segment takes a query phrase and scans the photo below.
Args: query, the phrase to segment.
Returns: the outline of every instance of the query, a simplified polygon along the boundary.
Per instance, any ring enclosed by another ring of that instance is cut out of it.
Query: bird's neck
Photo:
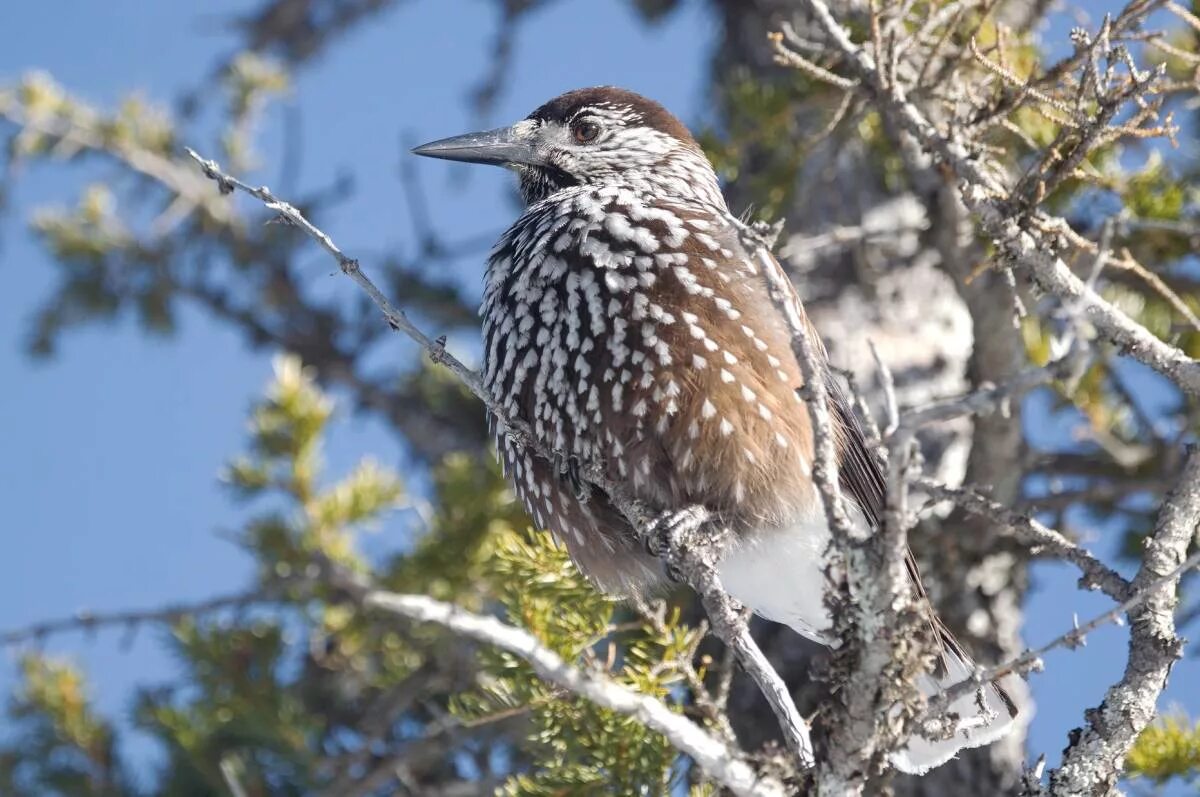
[[[638,193],[658,198],[692,202],[725,210],[726,204],[715,174],[706,160],[699,164],[693,163],[686,159],[672,159],[663,163],[661,168],[630,172],[622,176],[622,183]]]

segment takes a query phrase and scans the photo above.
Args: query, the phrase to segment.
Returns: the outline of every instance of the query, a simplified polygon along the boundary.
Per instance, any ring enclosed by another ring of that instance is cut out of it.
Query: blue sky
[[[72,203],[81,183],[81,170],[55,167],[21,174],[0,230],[0,500],[5,557],[0,560],[0,629],[77,611],[145,607],[235,590],[249,577],[249,561],[218,533],[237,527],[244,514],[217,483],[218,469],[244,443],[246,412],[269,377],[269,352],[249,352],[234,334],[197,313],[183,312],[178,335],[164,340],[148,338],[125,321],[66,336],[55,359],[33,362],[22,351],[33,311],[53,289],[54,267],[25,231],[23,219],[36,206]],[[303,157],[298,181],[305,189],[329,184],[340,173],[354,175],[355,196],[319,220],[340,244],[370,267],[370,253],[404,246],[411,232],[398,176],[402,137],[415,142],[471,130],[476,124],[463,100],[484,74],[495,20],[493,3],[476,0],[422,0],[400,3],[296,76],[289,104],[301,120]],[[153,101],[168,103],[233,49],[235,39],[219,24],[231,12],[248,11],[255,3],[215,0],[200,4],[46,0],[0,4],[0,30],[19,30],[0,51],[0,82],[7,84],[31,68],[44,69],[85,100],[107,106],[134,88]],[[695,0],[654,28],[642,25],[625,4],[562,0],[533,15],[518,36],[514,67],[491,124],[516,119],[561,90],[600,83],[620,84],[656,97],[691,122],[700,118],[713,29]],[[1030,746],[1055,760],[1083,707],[1094,704],[1122,667],[1125,631],[1109,628],[1092,636],[1084,652],[1052,654],[1032,685],[1040,704]],[[418,163],[434,225],[451,240],[502,229],[513,217],[508,176],[500,170],[466,170],[434,162]],[[90,673],[99,705],[113,717],[125,717],[133,685],[170,677],[173,665],[153,631],[125,646],[121,633],[54,639],[47,649],[77,657]],[[1108,608],[1106,600],[1077,593],[1072,572],[1058,565],[1039,565],[1028,612],[1027,639],[1037,645],[1069,628],[1074,612],[1085,618]],[[402,456],[391,436],[372,421],[341,413],[327,455],[336,474],[367,454],[393,463]],[[282,109],[274,108],[263,122],[263,170],[254,178],[271,184],[278,173]],[[305,274],[324,290],[353,294],[315,248]],[[1177,667],[1168,701],[1181,702],[1198,669],[1193,658]],[[12,689],[14,656],[0,654],[0,694]],[[481,263],[463,262],[457,273],[472,288],[478,285]],[[187,142],[201,151],[215,152],[211,140]],[[86,175],[100,179],[112,172],[98,167]],[[1189,708],[1200,715],[1200,698],[1192,694]],[[410,355],[397,343],[397,358]]]

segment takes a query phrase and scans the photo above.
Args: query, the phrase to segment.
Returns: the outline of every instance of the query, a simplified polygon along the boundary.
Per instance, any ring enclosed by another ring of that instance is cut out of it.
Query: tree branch
[[[77,631],[90,632],[105,627],[119,626],[129,628],[152,623],[173,623],[185,618],[208,614],[228,608],[244,608],[250,605],[270,602],[276,599],[263,590],[258,589],[217,597],[193,603],[180,603],[149,610],[125,610],[110,612],[79,611],[75,616],[46,621],[20,628],[0,632],[0,648],[32,641],[37,643],[49,636]]]
[[[759,776],[750,766],[716,737],[659,700],[637,692],[598,674],[588,673],[568,663],[526,631],[493,618],[473,613],[450,604],[421,595],[408,595],[368,588],[358,590],[358,599],[365,608],[388,612],[422,622],[436,623],[460,635],[506,650],[527,662],[541,678],[607,709],[633,717],[664,736],[679,751],[691,757],[707,775],[735,794],[744,797],[781,797],[785,794],[782,784],[773,778]]]
[[[1020,268],[1039,290],[1054,297],[1074,320],[1067,336],[1081,337],[1088,321],[1097,337],[1113,344],[1126,355],[1160,372],[1191,397],[1200,397],[1200,364],[1099,296],[1092,282],[1076,277],[1060,254],[1071,245],[1069,224],[1037,207],[1049,192],[1072,176],[1092,148],[1122,136],[1173,135],[1169,122],[1155,129],[1140,126],[1157,111],[1150,100],[1159,73],[1139,72],[1126,51],[1111,45],[1109,20],[1095,40],[1082,32],[1073,36],[1083,75],[1075,84],[1079,97],[1069,121],[1039,161],[1011,189],[1001,177],[1005,172],[957,116],[941,127],[909,98],[894,66],[883,67],[884,50],[876,32],[878,23],[872,6],[872,46],[856,44],[834,16],[825,0],[805,0],[830,47],[849,71],[829,82],[841,89],[862,93],[874,101],[904,151],[923,165],[932,161],[953,184],[957,195],[996,247],[1001,269]],[[1123,600],[1118,608],[1093,622],[1100,624],[1128,611],[1132,627],[1126,676],[1110,689],[1102,706],[1087,713],[1087,727],[1073,739],[1060,768],[1050,775],[1049,795],[1107,794],[1116,786],[1125,754],[1152,717],[1172,662],[1181,654],[1172,614],[1176,600],[1175,592],[1200,513],[1200,458],[1194,452],[1162,510],[1137,576],[1131,585],[1086,553],[1031,520],[1005,517],[1026,539],[1052,548],[1084,570],[1084,584],[1099,587]],[[953,497],[965,500],[973,511],[995,517],[998,507],[969,493]],[[773,41],[781,63],[795,63],[784,42],[795,36],[787,25]],[[1120,25],[1145,14],[1155,3],[1133,3],[1120,14]],[[1132,123],[1110,125],[1125,104],[1138,103]],[[1129,78],[1114,86],[1112,64],[1124,64]],[[1094,70],[1100,49],[1111,65],[1101,78]],[[927,414],[932,419],[967,407],[941,407]],[[1070,632],[1052,645],[1078,640],[1086,628]],[[1016,666],[1029,666],[1038,659],[1036,651],[1018,659]],[[994,405],[994,396],[980,396],[978,409]],[[1000,669],[982,672],[981,680],[999,673]],[[1097,111],[1083,111],[1094,99]],[[913,83],[914,93],[929,89]],[[1031,386],[1045,378],[1035,374]],[[1094,87],[1095,97],[1082,97]]]
[[[1153,596],[1156,590],[1171,584],[1176,584],[1187,572],[1200,567],[1200,552],[1197,552],[1167,573],[1142,588],[1132,592],[1128,598],[1112,609],[1076,626],[1038,648],[1028,650],[1012,660],[992,667],[978,668],[972,678],[950,686],[929,702],[928,717],[936,717],[956,700],[977,690],[979,686],[1011,674],[1024,674],[1042,669],[1044,655],[1058,648],[1076,649],[1086,644],[1086,636],[1104,626],[1111,624],[1123,625],[1122,616],[1139,607]]]
[[[1060,767],[1050,773],[1048,794],[1057,797],[1084,793],[1103,794],[1113,791],[1125,758],[1140,733],[1155,716],[1158,699],[1164,689],[1172,664],[1182,656],[1182,642],[1176,634],[1174,612],[1178,602],[1178,582],[1185,569],[1200,563],[1200,553],[1185,561],[1186,552],[1195,539],[1200,518],[1200,450],[1193,449],[1174,489],[1164,501],[1153,531],[1146,541],[1144,559],[1133,582],[1134,596],[1143,595],[1129,612],[1130,630],[1129,655],[1123,678],[1109,689],[1099,707],[1085,712],[1086,726],[1065,751]]]
[[[926,478],[916,479],[916,485],[935,499],[951,501],[966,511],[986,518],[1002,527],[1010,529],[1020,541],[1032,547],[1035,554],[1044,552],[1070,562],[1081,570],[1080,586],[1086,589],[1098,589],[1119,602],[1127,600],[1131,597],[1131,587],[1128,581],[1087,551],[1069,540],[1059,532],[1046,526],[1033,518],[1014,511],[970,489],[955,489]]]
[[[861,794],[873,772],[882,767],[884,756],[903,743],[909,711],[894,712],[896,706],[910,706],[917,698],[914,674],[923,670],[922,646],[917,644],[915,596],[906,568],[908,515],[906,508],[909,446],[891,452],[888,489],[889,502],[883,527],[874,533],[866,523],[852,521],[841,493],[833,421],[827,400],[826,357],[806,318],[795,291],[769,249],[771,242],[761,227],[743,228],[743,237],[762,270],[772,300],[790,332],[792,352],[799,365],[804,382],[799,392],[807,404],[814,435],[813,481],[820,497],[833,540],[828,560],[826,598],[833,621],[833,632],[842,644],[835,657],[849,666],[844,683],[838,683],[844,710],[832,716],[826,728],[828,756],[816,773],[817,791],[822,794]]]

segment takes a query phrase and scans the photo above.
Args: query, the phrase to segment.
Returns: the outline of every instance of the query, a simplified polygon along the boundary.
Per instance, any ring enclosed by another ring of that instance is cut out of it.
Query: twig
[[[1200,331],[1200,319],[1182,297],[1168,286],[1159,276],[1145,267],[1125,251],[1122,257],[1113,258],[1109,261],[1112,267],[1129,271],[1137,276],[1164,299],[1187,323],[1193,330]]]
[[[1101,793],[1112,787],[1121,770],[1121,764],[1138,736],[1156,715],[1156,707],[1174,662],[1182,656],[1182,643],[1175,632],[1174,611],[1178,602],[1178,580],[1185,570],[1200,563],[1200,552],[1185,560],[1186,551],[1194,543],[1200,516],[1200,453],[1193,449],[1173,490],[1164,501],[1153,531],[1146,541],[1143,561],[1132,584],[1137,601],[1128,610],[1130,625],[1129,655],[1123,677],[1107,691],[1100,705],[1086,713],[1086,725],[1064,752],[1062,764],[1050,774],[1050,790],[1053,795]]]
[[[220,758],[219,767],[222,777],[230,793],[231,797],[247,797],[247,792],[241,784],[237,772],[236,766],[231,756],[227,755]]]
[[[719,549],[702,536],[710,519],[708,511],[700,506],[694,506],[655,520],[651,524],[665,530],[656,534],[653,542],[660,542],[665,535],[668,543],[666,561],[678,561],[678,555],[670,556],[669,551],[689,552],[687,583],[699,594],[715,635],[732,651],[768,701],[780,722],[785,741],[805,769],[815,764],[808,726],[802,719],[786,685],[766,658],[750,633],[748,623],[722,586],[718,574]]]
[[[883,438],[891,437],[898,428],[900,423],[898,406],[896,396],[894,379],[890,370],[880,355],[873,341],[868,341],[869,347],[877,369],[881,386],[884,394],[887,424],[883,432]]]
[[[1042,657],[1058,648],[1076,649],[1085,645],[1087,635],[1109,624],[1124,625],[1123,616],[1149,599],[1154,592],[1169,584],[1175,584],[1187,572],[1200,567],[1200,552],[1196,552],[1177,567],[1134,592],[1127,599],[1110,610],[1094,617],[1082,624],[1076,623],[1072,629],[1036,649],[1027,650],[1019,656],[996,666],[977,669],[971,678],[948,687],[930,700],[928,712],[929,716],[936,716],[963,696],[973,693],[979,686],[1012,674],[1023,674],[1042,669]]]
[[[856,81],[850,80],[839,76],[822,67],[805,57],[783,46],[783,37],[787,32],[781,35],[777,33],[769,34],[768,37],[775,49],[777,63],[795,68],[806,73],[818,81],[827,83],[838,88],[849,89],[857,85]]]
[[[229,608],[242,608],[252,604],[272,601],[276,599],[260,589],[218,597],[194,603],[184,603],[148,610],[126,610],[110,612],[98,612],[82,611],[71,617],[45,621],[21,628],[0,632],[0,648],[30,641],[39,641],[51,635],[78,631],[89,632],[105,627],[117,626],[128,627],[154,623],[174,623],[184,618],[207,614]]]
[[[877,451],[883,448],[883,433],[880,429],[863,392],[853,371],[835,367],[830,369],[845,381],[849,396],[864,426],[868,441]]]
[[[813,426],[814,444],[813,480],[821,494],[830,528],[835,537],[841,536],[846,539],[862,535],[850,523],[837,481],[838,470],[832,423],[826,396],[824,358],[818,354],[819,342],[810,327],[794,288],[772,254],[761,230],[746,227],[735,220],[731,220],[740,227],[748,249],[759,263],[772,301],[785,322],[790,335],[792,352],[800,368],[805,383],[799,392],[807,403]]]
[[[927,478],[918,478],[914,484],[935,499],[950,501],[969,512],[986,518],[1000,526],[1010,529],[1019,541],[1034,548],[1036,552],[1044,552],[1072,563],[1081,571],[1080,586],[1086,589],[1098,589],[1117,601],[1127,600],[1132,593],[1129,582],[1090,553],[1069,540],[1059,532],[1046,526],[1035,519],[1012,510],[972,490],[952,488]]]
[[[960,396],[935,401],[902,413],[894,435],[913,434],[920,429],[931,424],[943,422],[967,415],[980,415],[992,412],[1006,403],[1034,388],[1050,383],[1061,376],[1060,370],[1065,361],[1061,360],[1044,367],[1027,369],[998,385],[986,384],[978,389]]]
[[[731,745],[736,745],[736,735],[723,708],[723,704],[718,703],[694,663],[696,650],[707,634],[707,624],[702,621],[694,642],[689,651],[679,656],[675,662],[670,662],[663,664],[681,672],[691,690],[693,703],[705,720],[717,731],[724,742]],[[665,621],[666,603],[662,600],[656,600],[652,606],[638,597],[631,601],[644,623],[649,623],[659,635],[669,634]],[[733,654],[726,648],[726,654]]]
[[[35,116],[24,112],[19,105],[0,93],[0,116],[26,130],[31,130],[68,145],[71,151],[86,150],[124,165],[132,171],[157,181],[173,190],[181,200],[192,205],[203,205],[203,181],[187,169],[185,164],[146,149],[121,143],[120,139],[110,142],[107,136],[93,124],[59,117]],[[229,222],[229,216],[215,203],[207,203],[206,210],[216,221]],[[98,117],[82,117],[99,122]]]
[[[1103,225],[1099,242],[1094,243],[1076,232],[1068,225],[1055,227],[1053,231],[1062,233],[1070,243],[1082,250],[1095,255],[1093,269],[1086,284],[1089,289],[1094,289],[1100,270],[1107,266],[1130,272],[1139,278],[1173,307],[1193,329],[1200,330],[1200,319],[1179,294],[1164,282],[1161,277],[1137,261],[1127,249],[1122,250],[1119,257],[1113,256],[1110,245],[1113,232],[1120,232],[1124,237],[1132,230],[1160,230],[1193,237],[1200,235],[1200,229],[1186,223],[1166,220],[1136,220],[1121,218],[1108,218]]]
[[[798,393],[805,399],[813,431],[814,447],[812,474],[832,538],[827,574],[826,604],[830,606],[834,631],[842,643],[839,654],[852,665],[842,689],[844,708],[829,725],[827,746],[835,752],[815,774],[819,793],[860,794],[873,765],[902,741],[903,719],[907,712],[895,713],[894,707],[915,697],[914,678],[891,677],[919,658],[918,646],[901,644],[911,620],[914,595],[905,567],[907,523],[895,521],[905,515],[903,479],[888,486],[895,503],[888,506],[891,521],[876,533],[865,523],[852,523],[841,492],[833,421],[827,399],[825,352],[806,318],[798,296],[769,249],[770,241],[761,228],[742,226],[742,239],[762,270],[772,302],[788,327],[792,349],[804,382]],[[907,460],[891,455],[897,469],[907,477]]]
[[[1174,345],[1161,340],[1105,299],[1073,273],[1060,254],[1068,242],[1047,228],[1067,223],[1039,208],[1047,193],[1077,172],[1076,166],[1097,146],[1131,132],[1108,127],[1122,106],[1133,103],[1135,127],[1156,116],[1158,104],[1146,101],[1160,73],[1138,71],[1123,45],[1111,46],[1111,38],[1153,7],[1153,2],[1131,2],[1098,37],[1076,47],[1074,59],[1065,59],[1057,73],[1058,78],[1079,63],[1092,73],[1092,85],[1108,89],[1109,72],[1101,76],[1089,62],[1102,47],[1111,69],[1114,62],[1124,64],[1129,77],[1106,93],[1093,116],[1078,120],[1079,130],[1064,129],[1041,163],[1032,168],[1013,191],[1007,185],[1006,174],[954,120],[941,128],[890,79],[868,48],[855,43],[824,0],[806,0],[805,4],[848,73],[842,79],[858,81],[858,88],[879,110],[900,141],[923,165],[931,159],[938,175],[977,217],[981,229],[995,243],[998,263],[1005,268],[1020,268],[1040,291],[1051,296],[1125,354],[1163,374],[1191,398],[1200,397],[1200,364]],[[1152,717],[1171,665],[1181,653],[1172,618],[1179,568],[1200,517],[1200,457],[1193,454],[1161,512],[1138,574],[1131,587],[1139,602],[1128,609],[1132,627],[1126,675],[1109,690],[1102,705],[1087,713],[1087,726],[1073,737],[1060,767],[1049,776],[1051,795],[1106,794],[1114,790],[1125,754]],[[1170,137],[1169,124],[1154,130]]]

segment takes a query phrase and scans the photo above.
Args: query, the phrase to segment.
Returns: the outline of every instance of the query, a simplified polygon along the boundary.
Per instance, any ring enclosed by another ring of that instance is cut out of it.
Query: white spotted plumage
[[[659,562],[642,550],[624,518],[574,471],[579,463],[598,464],[652,508],[664,510],[701,502],[735,533],[735,544],[721,565],[721,577],[737,599],[813,639],[827,642],[823,555],[829,536],[811,478],[812,432],[787,329],[766,290],[762,276],[780,268],[765,252],[752,257],[743,246],[710,164],[686,130],[659,105],[620,90],[604,88],[568,92],[510,129],[536,153],[529,162],[515,162],[527,208],[496,245],[489,259],[482,306],[485,386],[508,414],[529,424],[536,439],[556,454],[553,464],[519,449],[497,428],[499,453],[518,494],[538,524],[552,529],[584,571],[609,591],[641,592],[663,581]],[[856,522],[875,523],[883,503],[883,478],[844,399],[832,396],[841,457],[839,477],[852,498]],[[912,743],[892,760],[909,771],[923,771],[963,748],[987,742],[1000,735],[1012,719],[981,720],[967,703],[954,705],[974,727],[942,746]],[[969,666],[951,639],[950,671]],[[992,686],[987,709],[1005,708],[1003,693]],[[791,295],[792,309],[803,316],[798,297]]]

